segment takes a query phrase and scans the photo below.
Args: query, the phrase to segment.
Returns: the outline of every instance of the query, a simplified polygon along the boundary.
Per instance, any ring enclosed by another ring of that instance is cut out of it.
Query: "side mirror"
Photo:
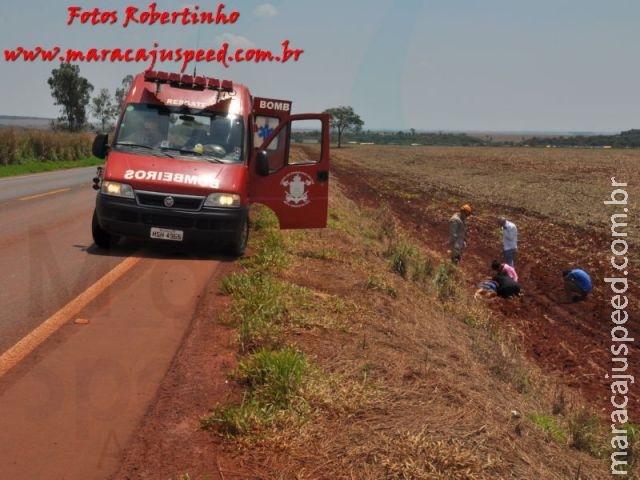
[[[108,145],[108,134],[98,134],[95,138],[93,142],[92,149],[92,153],[95,157],[103,159],[106,157]]]
[[[269,175],[270,169],[268,160],[267,151],[262,149],[257,155],[256,164],[256,172],[258,175],[265,176]]]

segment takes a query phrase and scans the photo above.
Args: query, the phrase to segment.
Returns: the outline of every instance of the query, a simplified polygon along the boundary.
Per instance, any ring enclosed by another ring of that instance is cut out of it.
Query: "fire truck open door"
[[[286,229],[303,228],[326,228],[328,207],[330,127],[328,114],[299,114],[284,117],[269,133],[260,147],[253,151],[250,166],[250,194],[252,202],[264,204],[274,211],[279,220],[280,228]],[[253,127],[257,129],[263,128],[258,118]]]

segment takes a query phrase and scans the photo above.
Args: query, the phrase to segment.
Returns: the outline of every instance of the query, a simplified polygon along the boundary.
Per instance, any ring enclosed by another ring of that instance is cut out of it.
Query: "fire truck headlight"
[[[231,208],[240,207],[241,201],[239,194],[223,193],[213,193],[209,195],[205,201],[204,207],[227,207]]]
[[[133,188],[130,185],[117,182],[109,181],[103,181],[101,188],[101,193],[108,195],[119,197],[135,199]]]

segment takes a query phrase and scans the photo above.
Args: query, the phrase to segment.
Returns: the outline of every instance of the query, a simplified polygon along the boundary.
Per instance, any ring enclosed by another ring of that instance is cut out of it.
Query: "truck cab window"
[[[166,140],[169,121],[167,115],[162,113],[157,109],[139,108],[133,105],[129,105],[125,110],[125,114],[121,123],[116,143],[145,146],[153,148],[158,147]]]
[[[311,120],[297,120],[292,123],[291,132],[291,145],[289,155],[289,164],[312,164],[321,162],[321,151],[320,147],[322,134],[322,124],[318,119]]]

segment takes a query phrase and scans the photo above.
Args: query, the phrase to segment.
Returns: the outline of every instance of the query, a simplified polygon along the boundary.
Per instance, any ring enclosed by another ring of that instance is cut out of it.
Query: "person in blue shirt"
[[[584,299],[592,290],[593,286],[592,281],[588,273],[581,269],[575,268],[577,269],[566,270],[562,271],[565,289],[568,293],[574,295],[573,299],[574,301]]]

